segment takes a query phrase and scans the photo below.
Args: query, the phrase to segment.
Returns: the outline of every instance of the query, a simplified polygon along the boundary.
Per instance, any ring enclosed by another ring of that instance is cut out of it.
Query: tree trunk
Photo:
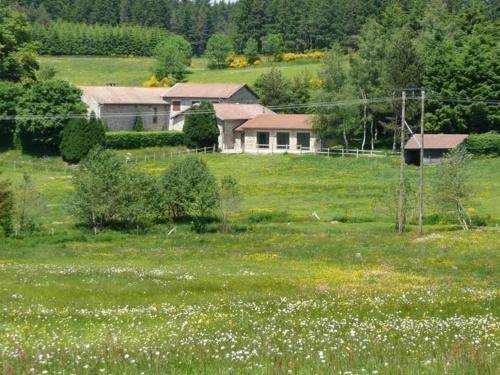
[[[349,144],[347,136],[345,129],[344,127],[343,132],[343,136],[346,149],[346,152],[349,148]]]
[[[374,122],[372,117],[370,129],[371,137],[371,149],[373,152],[374,148],[374,144],[375,142],[374,135]]]
[[[364,99],[363,120],[363,139],[361,148],[363,152],[365,147],[366,141],[366,132],[367,110],[367,100],[366,95],[362,90],[363,101]]]

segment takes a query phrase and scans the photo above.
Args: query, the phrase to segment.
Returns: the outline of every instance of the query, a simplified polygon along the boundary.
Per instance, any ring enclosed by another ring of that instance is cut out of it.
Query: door
[[[257,132],[257,147],[263,149],[268,149],[269,147],[269,143],[270,137],[269,132]]]

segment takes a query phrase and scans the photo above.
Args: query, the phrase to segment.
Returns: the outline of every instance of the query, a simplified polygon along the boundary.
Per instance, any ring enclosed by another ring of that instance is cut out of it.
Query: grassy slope
[[[128,86],[141,85],[151,74],[151,70],[154,63],[153,59],[149,58],[94,57],[69,56],[65,57],[51,57],[45,56],[39,58],[41,66],[51,65],[56,68],[58,78],[64,79],[78,85],[103,85],[109,83]],[[287,63],[266,63],[261,66],[244,69],[210,70],[206,69],[206,63],[204,59],[193,59],[192,73],[188,75],[188,81],[193,82],[231,82],[253,84],[258,77],[273,66],[277,66],[283,69],[285,76],[290,77],[296,76],[304,70],[308,70],[311,74],[315,74],[321,65],[317,62]]]
[[[460,233],[438,226],[425,228],[435,234],[420,242],[412,232],[401,237],[393,233],[384,197],[389,182],[397,177],[397,161],[385,160],[326,159],[321,157],[214,155],[204,157],[217,176],[237,175],[245,195],[244,207],[235,220],[240,225],[249,225],[249,217],[264,212],[275,212],[271,221],[251,225],[248,231],[238,234],[195,235],[181,224],[173,237],[165,235],[172,225],[155,227],[147,236],[109,232],[94,236],[73,227],[73,220],[64,213],[61,205],[71,190],[69,173],[58,159],[30,161],[14,167],[13,160],[20,160],[19,154],[12,152],[1,156],[3,176],[17,182],[24,172],[33,173],[49,208],[43,212],[46,231],[55,234],[3,241],[0,247],[0,298],[3,302],[3,313],[0,319],[0,369],[23,373],[31,367],[53,373],[64,367],[69,372],[94,373],[101,369],[115,373],[161,373],[240,372],[281,373],[329,373],[341,371],[392,373],[497,373],[499,332],[498,275],[500,268],[498,231]],[[475,160],[472,167],[476,196],[472,204],[480,213],[492,215],[492,223],[500,221],[500,180],[494,172],[500,167],[500,159]],[[142,161],[137,167],[147,173],[161,174],[170,161]],[[368,223],[334,224],[331,219],[345,215],[353,221],[377,220]],[[133,151],[140,158],[155,151],[157,158],[164,150]],[[438,177],[435,166],[428,169],[428,184]],[[313,211],[319,213],[320,222],[310,217]]]

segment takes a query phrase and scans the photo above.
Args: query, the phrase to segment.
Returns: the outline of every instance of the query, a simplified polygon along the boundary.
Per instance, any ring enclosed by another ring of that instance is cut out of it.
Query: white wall
[[[280,151],[287,151],[285,150],[278,149],[277,140],[277,133],[282,132],[288,132],[290,135],[290,151],[300,150],[297,146],[297,133],[310,133],[310,150],[314,151],[320,148],[319,140],[313,131],[278,130],[256,129],[246,129],[245,132],[245,137],[244,150],[250,152],[258,150],[257,143],[257,132],[269,132],[269,150]],[[241,143],[238,139],[240,136],[236,135],[237,140],[236,145],[238,149],[242,149]]]

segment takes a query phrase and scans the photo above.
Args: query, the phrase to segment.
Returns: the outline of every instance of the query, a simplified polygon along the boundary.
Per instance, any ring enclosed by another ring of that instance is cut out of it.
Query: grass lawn
[[[129,57],[95,57],[69,56],[59,57],[43,56],[39,58],[41,66],[53,66],[57,71],[57,78],[67,80],[77,85],[103,85],[111,83],[128,86],[141,86],[151,76],[151,72],[154,62],[152,58]],[[272,63],[268,62],[260,66],[242,69],[210,70],[206,68],[206,60],[199,58],[195,58],[190,73],[186,79],[190,82],[199,82],[206,83],[223,82],[246,83],[252,85],[259,76],[274,66],[281,68],[285,76],[290,77],[296,76],[307,69],[311,74],[315,74],[319,71],[321,64],[317,62]]]
[[[396,159],[363,160],[290,155],[272,156],[217,155],[202,156],[218,178],[228,174],[237,177],[244,193],[244,207],[232,218],[240,233],[193,234],[188,225],[176,224],[176,234],[168,235],[174,224],[158,225],[145,234],[106,231],[96,236],[78,227],[63,207],[71,191],[71,171],[58,159],[30,159],[12,151],[0,155],[1,176],[18,184],[24,173],[32,174],[46,204],[41,216],[43,231],[31,237],[5,239],[0,245],[0,372],[8,374],[34,373],[123,374],[247,373],[276,374],[298,373],[413,374],[498,374],[500,370],[500,308],[499,304],[500,234],[496,226],[500,221],[500,159],[474,159],[471,170],[475,194],[470,206],[487,220],[489,227],[464,233],[451,224],[427,225],[425,238],[417,238],[414,226],[403,236],[394,233],[387,197],[390,183],[398,177],[398,167]],[[148,149],[130,152],[142,160],[135,168],[159,176],[171,162],[158,156],[171,150]],[[440,177],[435,166],[428,168],[427,184]],[[437,212],[431,201],[426,212]],[[411,167],[410,176],[416,178],[418,171]],[[315,211],[321,220],[311,216]]]

